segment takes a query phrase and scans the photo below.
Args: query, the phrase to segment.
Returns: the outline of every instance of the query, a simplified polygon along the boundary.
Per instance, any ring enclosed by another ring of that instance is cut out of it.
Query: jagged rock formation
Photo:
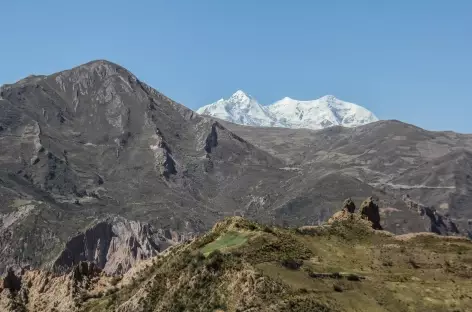
[[[356,207],[354,203],[350,197],[344,201],[342,210],[337,212],[328,220],[327,224],[333,224],[337,222],[358,222],[358,215],[363,219],[369,221],[370,226],[375,230],[382,230],[380,212],[379,208],[371,195],[365,200],[361,204],[358,213],[356,213]]]
[[[97,267],[110,274],[121,274],[125,272],[137,262],[155,256],[169,247],[190,238],[191,236],[172,235],[171,231],[158,231],[148,224],[134,221],[130,221],[120,217],[112,217],[98,223],[90,227],[83,233],[71,238],[66,244],[64,249],[53,263],[53,269],[60,272],[65,271],[74,266],[75,264],[86,261],[95,263]]]
[[[0,289],[0,310],[7,312],[30,311],[46,311],[51,312],[56,311],[81,311],[83,302],[91,298],[103,296],[106,292],[109,293],[116,291],[116,286],[121,277],[112,277],[105,274],[97,267],[93,263],[79,262],[72,269],[69,273],[60,275],[45,271],[24,271],[19,278],[21,278],[21,282],[16,289]]]
[[[98,275],[101,271],[96,265],[95,263],[91,262],[86,262],[80,261],[82,262],[78,262],[78,264],[73,267],[72,274],[71,276],[74,281],[82,282],[84,280],[88,278],[89,279]]]
[[[420,216],[428,218],[430,222],[430,226],[429,230],[434,233],[445,235],[456,235],[460,233],[457,226],[453,220],[447,215],[442,215],[436,211],[436,209],[432,207],[428,207],[412,200],[408,194],[401,197],[410,210],[417,212]]]
[[[380,218],[379,207],[374,201],[373,197],[369,197],[364,201],[362,203],[359,211],[362,217],[368,220],[372,223],[372,228],[378,230],[382,230],[382,226],[380,224]]]
[[[363,201],[357,214],[356,211],[356,207],[354,202],[350,197],[343,202],[343,206],[341,210],[333,214],[333,216],[328,220],[327,224],[331,225],[337,223],[342,222],[355,223],[359,223],[359,217],[362,219],[367,220],[369,225],[368,226],[376,230],[382,230],[380,223],[380,219],[379,208],[374,202],[372,196]]]
[[[338,221],[348,220],[352,218],[353,214],[350,212],[346,210],[342,209],[342,210],[335,213],[329,218],[327,222],[328,224],[332,224]]]
[[[13,292],[20,290],[21,286],[21,279],[17,276],[16,275],[13,269],[14,268],[9,268],[4,278],[3,279],[3,283],[2,287],[3,289],[7,289]]]
[[[343,204],[343,210],[344,210],[350,213],[354,213],[356,208],[355,203],[353,202],[351,198],[349,198],[345,200]]]
[[[218,144],[218,136],[216,131],[216,127],[220,126],[219,125],[218,123],[214,123],[211,128],[211,132],[210,133],[207,137],[205,141],[205,148],[204,148],[207,153],[211,153],[212,148],[216,147]]]

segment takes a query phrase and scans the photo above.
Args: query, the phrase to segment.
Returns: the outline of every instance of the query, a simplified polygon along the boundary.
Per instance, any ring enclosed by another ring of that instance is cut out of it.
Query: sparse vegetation
[[[110,284],[113,286],[115,286],[121,281],[122,277],[120,276],[113,276],[111,280],[110,279]]]
[[[303,260],[297,260],[289,257],[282,260],[282,265],[287,268],[290,269],[294,270],[298,270],[302,265],[303,264]]]
[[[415,269],[419,269],[420,267],[420,266],[413,258],[409,258],[408,261],[408,262],[411,266],[411,267]]]
[[[241,233],[232,231],[224,234],[220,237],[214,241],[209,243],[202,248],[201,251],[204,255],[207,255],[214,251],[227,248],[236,247],[245,243],[249,235],[248,233]]]
[[[408,239],[398,239],[394,236],[372,230],[366,220],[354,217],[348,220],[339,220],[330,225],[298,229],[287,229],[274,227],[268,232],[265,227],[240,218],[228,219],[215,226],[212,232],[188,244],[180,245],[164,256],[150,261],[147,267],[120,281],[118,277],[107,277],[107,289],[82,291],[77,303],[80,311],[152,311],[161,312],[194,311],[205,312],[209,311],[230,312],[255,310],[264,312],[291,311],[307,312],[312,311],[368,311],[467,311],[472,309],[472,242],[464,240],[448,242],[448,238],[436,236],[415,236]]]

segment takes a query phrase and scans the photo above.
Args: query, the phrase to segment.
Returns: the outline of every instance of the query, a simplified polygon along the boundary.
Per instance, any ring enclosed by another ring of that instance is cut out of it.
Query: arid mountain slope
[[[202,231],[227,214],[232,215],[237,208],[246,204],[246,187],[257,184],[261,179],[260,173],[273,178],[264,188],[289,178],[293,174],[280,169],[282,161],[259,149],[227,130],[217,122],[201,117],[150,88],[120,66],[104,61],[96,61],[50,76],[29,77],[15,84],[3,86],[0,92],[0,190],[2,222],[1,241],[3,271],[7,265],[45,264],[60,254],[68,241],[103,218],[120,216],[132,221],[150,223],[154,228],[188,234]]]
[[[386,201],[382,204],[384,208],[395,208],[386,223],[405,211],[402,197],[407,194],[414,200],[453,220],[466,232],[471,230],[472,210],[469,206],[472,187],[472,169],[470,165],[472,161],[472,135],[461,134],[450,132],[432,132],[407,124],[396,121],[381,121],[355,128],[333,127],[317,131],[274,128],[260,128],[256,131],[251,127],[225,123],[228,128],[263,150],[285,161],[291,169],[303,175],[320,179],[327,176],[336,181],[336,185],[322,183],[317,190],[326,195],[351,188],[355,184],[372,187],[380,191],[380,198]],[[409,230],[418,231],[419,223],[415,220],[416,225],[412,224]],[[357,182],[347,182],[350,178]],[[388,198],[396,198],[390,203]]]

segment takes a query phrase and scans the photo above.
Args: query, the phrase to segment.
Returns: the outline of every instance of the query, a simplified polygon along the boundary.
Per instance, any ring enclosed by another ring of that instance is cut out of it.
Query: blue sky
[[[365,106],[382,119],[397,119],[433,130],[452,130],[472,133],[472,1],[436,1],[432,0],[398,1],[326,1],[237,0],[115,1],[14,0],[2,2],[0,25],[2,31],[0,84],[13,82],[30,74],[49,74],[96,59],[106,59],[122,65],[152,86],[175,100],[195,109],[241,89],[267,104],[286,96],[302,100],[313,99],[328,94]]]

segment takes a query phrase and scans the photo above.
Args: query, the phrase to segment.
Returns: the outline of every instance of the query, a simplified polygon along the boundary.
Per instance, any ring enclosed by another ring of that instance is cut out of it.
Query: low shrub
[[[287,257],[281,261],[281,264],[285,267],[292,270],[298,270],[303,264],[303,260],[294,259],[289,257]]]

